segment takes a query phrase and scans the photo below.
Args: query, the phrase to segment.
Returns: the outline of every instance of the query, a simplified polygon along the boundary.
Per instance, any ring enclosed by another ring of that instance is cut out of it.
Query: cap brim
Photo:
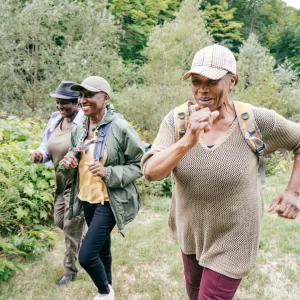
[[[84,89],[92,92],[100,92],[101,90],[88,85],[74,84],[76,85],[72,85],[70,88],[71,90],[76,91],[80,91]]]
[[[55,93],[56,92],[52,92],[51,91],[50,96],[57,99],[62,99],[69,100],[78,99],[78,97],[71,97]]]
[[[206,66],[198,66],[185,73],[183,77],[183,80],[187,80],[192,74],[198,74],[210,79],[215,80],[217,80],[225,76],[228,72],[227,70],[219,69]]]

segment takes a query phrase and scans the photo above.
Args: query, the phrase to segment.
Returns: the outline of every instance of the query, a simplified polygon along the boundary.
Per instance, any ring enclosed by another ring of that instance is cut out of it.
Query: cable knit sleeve
[[[278,114],[275,111],[262,108],[253,107],[253,112],[258,126],[262,134],[262,138],[265,143],[267,147],[264,154],[269,154],[277,150],[285,150],[292,151],[296,154],[300,153],[300,124],[290,121],[286,119],[282,116]]]

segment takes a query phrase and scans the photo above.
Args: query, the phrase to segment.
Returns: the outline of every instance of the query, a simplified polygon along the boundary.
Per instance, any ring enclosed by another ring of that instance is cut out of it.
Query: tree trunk
[[[33,53],[33,93],[32,106],[31,108],[34,113],[37,107],[38,93],[38,34],[37,37],[35,37]]]

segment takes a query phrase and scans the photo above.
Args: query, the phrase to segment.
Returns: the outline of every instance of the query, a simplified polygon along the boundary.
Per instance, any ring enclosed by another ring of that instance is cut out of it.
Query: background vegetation
[[[35,149],[40,142],[46,120],[54,109],[54,101],[49,96],[49,92],[55,89],[62,79],[80,82],[89,75],[101,75],[110,82],[113,89],[112,102],[121,113],[137,127],[142,138],[152,143],[164,115],[175,106],[192,99],[189,84],[180,79],[189,68],[195,53],[201,48],[215,42],[229,47],[235,54],[238,61],[239,83],[234,90],[232,98],[276,110],[287,118],[299,122],[300,118],[300,11],[289,7],[281,0],[166,0],[162,1],[150,0],[139,1],[135,0],[0,0],[0,80],[2,84],[0,109],[0,280],[7,280],[18,270],[22,270],[21,262],[28,256],[39,254],[43,249],[54,246],[54,237],[45,226],[51,224],[52,208],[53,170],[41,165],[33,165],[28,161],[29,154],[28,149]],[[145,199],[144,205],[152,211],[168,211],[168,202],[164,197],[169,197],[171,184],[168,179],[157,183],[138,182]],[[277,175],[290,170],[292,157],[288,154],[279,152],[268,158],[267,175]],[[174,278],[179,278],[178,264],[174,268]]]
[[[53,169],[48,168],[44,165],[33,165],[29,160],[29,149],[34,149],[39,145],[41,137],[44,121],[39,118],[19,120],[21,119],[11,116],[5,119],[0,119],[0,281],[9,279],[17,270],[22,270],[22,266],[18,262],[25,256],[30,256],[39,254],[43,248],[53,247],[55,239],[53,235],[48,229],[43,227],[52,223],[53,190],[54,186],[53,173]]]
[[[176,105],[184,102],[192,98],[188,83],[181,80],[182,75],[190,66],[194,54],[202,47],[215,42],[225,45],[233,50],[238,60],[239,83],[234,91],[233,97],[253,104],[275,109],[287,117],[298,121],[300,113],[299,73],[300,61],[300,11],[287,6],[282,0],[202,0],[166,0],[162,1],[148,0],[141,1],[131,0],[89,0],[85,1],[73,0],[0,0],[1,7],[0,16],[2,21],[0,25],[0,79],[2,83],[2,99],[0,109],[19,116],[39,116],[47,118],[54,108],[54,103],[49,97],[49,92],[56,88],[62,78],[80,82],[89,75],[99,75],[108,79],[114,91],[112,100],[116,107],[131,121],[146,134],[149,141],[153,140],[163,116]]]

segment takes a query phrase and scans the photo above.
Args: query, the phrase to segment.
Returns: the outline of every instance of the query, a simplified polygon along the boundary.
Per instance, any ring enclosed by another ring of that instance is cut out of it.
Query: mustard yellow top
[[[84,151],[81,152],[81,159],[79,163],[79,191],[78,198],[82,201],[86,201],[90,203],[104,203],[104,201],[109,201],[109,199],[106,186],[100,177],[96,176],[96,177],[89,171],[88,166],[84,163],[90,163],[94,161],[93,155],[94,151],[95,144],[94,143],[89,146],[87,153]],[[106,161],[107,157],[107,152],[105,148],[103,158],[100,162],[104,165]],[[92,140],[85,139],[84,145]]]

